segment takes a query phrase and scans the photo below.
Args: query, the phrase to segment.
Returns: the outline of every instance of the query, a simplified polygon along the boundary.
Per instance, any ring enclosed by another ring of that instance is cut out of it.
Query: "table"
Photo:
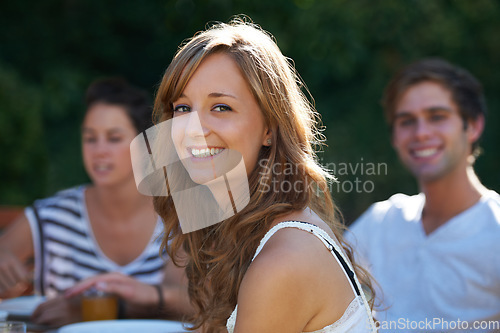
[[[28,316],[12,315],[8,315],[7,317],[7,321],[21,321],[26,323],[27,325],[27,333],[37,333],[41,332],[46,333],[57,333],[58,328],[44,325],[38,325],[30,322],[30,317]]]

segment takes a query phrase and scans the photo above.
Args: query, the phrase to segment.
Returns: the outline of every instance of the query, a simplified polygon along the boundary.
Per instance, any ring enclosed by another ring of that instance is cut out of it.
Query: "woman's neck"
[[[103,186],[95,185],[90,187],[87,191],[87,200],[92,200],[94,204],[101,212],[103,214],[108,217],[110,221],[117,220],[121,220],[146,207],[153,210],[151,198],[143,195],[138,192],[133,179],[131,181],[111,186]]]

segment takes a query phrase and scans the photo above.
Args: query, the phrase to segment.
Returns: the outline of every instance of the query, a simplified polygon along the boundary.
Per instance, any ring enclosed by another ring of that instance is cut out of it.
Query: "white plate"
[[[11,315],[26,316],[30,316],[39,304],[45,301],[45,297],[41,296],[36,296],[23,296],[15,298],[0,301],[0,310],[8,312]]]
[[[191,332],[184,328],[183,323],[174,321],[160,320],[104,320],[100,321],[94,321],[77,323],[64,326],[59,329],[57,333],[131,333],[135,332],[160,333]]]

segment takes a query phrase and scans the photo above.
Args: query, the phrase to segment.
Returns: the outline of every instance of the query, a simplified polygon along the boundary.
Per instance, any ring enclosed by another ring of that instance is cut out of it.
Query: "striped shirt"
[[[165,258],[159,255],[163,228],[160,218],[150,241],[141,254],[131,262],[123,266],[114,262],[103,253],[96,240],[89,221],[85,199],[85,186],[80,186],[59,192],[52,197],[35,201],[34,205],[25,209],[25,213],[29,221],[33,237],[35,258],[35,292],[50,297],[60,294],[79,281],[94,275],[109,272],[119,272],[133,277],[144,283],[155,284],[162,282]]]

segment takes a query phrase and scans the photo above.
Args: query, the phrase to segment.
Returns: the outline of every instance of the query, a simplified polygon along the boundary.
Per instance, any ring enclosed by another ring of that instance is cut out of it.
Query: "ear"
[[[470,143],[476,142],[480,137],[484,129],[485,123],[484,115],[479,115],[476,119],[468,120],[468,125],[466,130],[468,138]]]
[[[264,136],[262,141],[262,145],[265,146],[271,146],[273,144],[272,139],[272,130],[269,128],[267,128]]]

